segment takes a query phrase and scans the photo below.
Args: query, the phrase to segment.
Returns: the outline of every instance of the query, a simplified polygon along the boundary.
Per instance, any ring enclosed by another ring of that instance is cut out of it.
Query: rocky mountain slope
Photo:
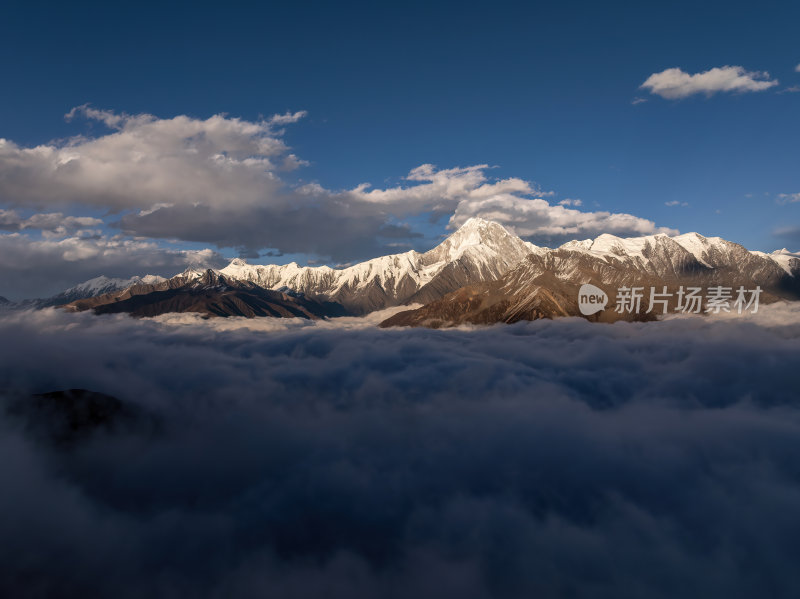
[[[567,243],[557,249],[531,253],[516,267],[497,280],[464,287],[418,309],[399,313],[383,322],[381,326],[451,326],[465,323],[484,324],[566,316],[579,316],[578,293],[583,284],[592,284],[605,291],[609,299],[607,309],[588,317],[597,321],[646,320],[678,309],[680,287],[699,287],[705,292],[715,286],[731,287],[733,294],[741,285],[748,291],[760,286],[763,291],[759,301],[763,303],[783,299],[800,300],[800,258],[783,254],[778,261],[771,255],[749,251],[737,244],[718,238],[708,238],[692,233],[675,237],[660,235],[626,239],[604,234],[594,240]],[[637,308],[616,312],[617,292],[621,287],[641,287],[643,296]],[[667,304],[655,304],[650,312],[650,288],[671,294],[662,298]]]
[[[113,278],[99,276],[72,287],[52,297],[40,300],[36,300],[39,307],[57,306],[83,299],[124,290],[134,285],[159,283],[167,279],[154,275],[146,275],[141,277],[135,276],[129,279]]]
[[[588,282],[606,290],[612,303],[620,286],[665,286],[674,291],[681,285],[748,287],[760,286],[765,292],[761,301],[800,298],[800,255],[783,250],[770,254],[754,252],[720,238],[707,238],[695,233],[670,237],[664,234],[632,238],[602,235],[593,240],[571,241],[554,250],[536,246],[517,238],[499,224],[475,218],[471,219],[430,252],[409,252],[376,258],[342,269],[288,265],[251,265],[238,258],[219,271],[190,269],[169,279],[150,276],[124,281],[99,277],[57,295],[69,309],[153,315],[170,311],[197,311],[208,315],[275,316],[304,316],[310,318],[343,314],[363,314],[383,308],[406,304],[425,304],[418,312],[397,314],[386,324],[444,326],[466,322],[482,323],[577,314],[577,288]],[[600,320],[651,318],[649,314],[613,314],[608,310],[593,317]]]
[[[313,300],[299,294],[269,290],[249,282],[232,279],[210,269],[198,276],[192,272],[152,284],[140,283],[120,292],[114,292],[76,301],[66,305],[66,309],[77,311],[92,310],[97,314],[126,313],[141,317],[150,317],[173,312],[194,312],[208,316],[279,317],[298,317],[312,319],[344,315],[345,311],[338,304]]]
[[[472,219],[439,245],[426,253],[409,252],[381,257],[343,269],[326,267],[301,267],[294,263],[286,265],[250,265],[238,258],[219,271],[188,270],[169,279],[149,282],[142,278],[129,287],[65,303],[69,309],[79,310],[92,309],[97,313],[116,312],[129,312],[136,315],[150,315],[154,311],[194,311],[218,315],[238,315],[251,316],[272,315],[293,316],[291,309],[287,314],[257,306],[253,294],[269,297],[274,309],[281,293],[290,298],[292,304],[306,303],[310,315],[362,314],[400,304],[430,301],[467,284],[495,279],[517,264],[529,253],[541,249],[512,235],[500,225],[479,219]],[[193,282],[213,275],[225,281],[228,287],[237,286],[238,305],[234,308],[227,303],[223,309],[216,298],[210,301],[215,305],[198,304]],[[153,293],[161,294],[152,298],[143,297]]]

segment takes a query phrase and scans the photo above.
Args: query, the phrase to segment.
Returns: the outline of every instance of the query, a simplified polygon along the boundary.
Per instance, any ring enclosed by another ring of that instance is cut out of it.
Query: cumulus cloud
[[[262,247],[267,238],[271,246],[287,252],[315,253],[341,262],[373,256],[391,249],[385,242],[387,230],[393,232],[392,238],[411,242],[420,236],[408,227],[400,228],[388,223],[389,219],[425,213],[453,215],[449,224],[455,228],[471,216],[489,218],[510,226],[519,234],[537,239],[550,239],[554,233],[552,222],[559,222],[558,234],[567,236],[573,233],[596,235],[603,232],[641,234],[675,230],[656,227],[653,222],[630,215],[565,210],[559,205],[553,205],[541,198],[555,195],[517,177],[490,181],[487,164],[438,170],[434,165],[424,164],[412,170],[405,179],[407,184],[381,189],[373,189],[366,183],[349,190],[334,191],[315,184],[302,186],[280,200],[244,211],[228,210],[223,214],[208,206],[167,206],[143,213],[126,215],[118,223],[127,233],[156,237],[174,236],[193,241],[215,243],[224,246]],[[520,212],[538,213],[523,226],[519,222]],[[578,207],[580,200],[567,200],[572,205]]]
[[[762,91],[778,85],[778,80],[770,79],[769,72],[749,71],[740,66],[724,66],[713,68],[703,72],[692,74],[687,73],[679,68],[672,68],[650,75],[640,88],[649,90],[653,94],[669,99],[681,99],[697,94],[702,94],[709,96],[722,92],[736,92],[741,93]]]
[[[474,216],[499,222],[519,236],[539,242],[571,238],[575,236],[594,236],[604,232],[619,234],[648,234],[660,232],[677,233],[672,229],[657,226],[651,221],[623,213],[614,214],[607,212],[582,212],[565,206],[581,206],[581,200],[566,199],[554,205],[541,197],[555,195],[551,192],[543,192],[526,181],[515,178],[489,182],[486,172],[488,165],[438,170],[433,165],[427,164],[412,170],[407,179],[421,183],[413,186],[369,191],[362,187],[350,193],[374,203],[406,206],[408,210],[422,209],[443,213],[454,212],[448,224],[453,230]]]
[[[538,212],[550,211],[565,228],[595,233],[604,232],[581,224],[593,220],[601,226],[623,217],[635,225],[627,230],[656,231],[652,223],[632,216],[583,213],[541,203],[543,198],[554,195],[521,178],[490,179],[488,164],[439,169],[428,163],[411,170],[401,185],[379,189],[364,183],[351,189],[333,190],[318,183],[302,184],[290,179],[287,170],[302,166],[305,161],[290,152],[283,139],[283,127],[304,117],[303,111],[252,122],[219,114],[203,120],[184,116],[162,119],[146,114],[132,115],[82,106],[68,112],[68,119],[86,119],[103,124],[110,132],[95,136],[81,136],[28,148],[0,139],[0,201],[12,208],[35,208],[52,205],[101,207],[114,213],[108,222],[130,236],[180,240],[236,248],[244,255],[255,255],[263,249],[310,254],[325,261],[347,262],[412,247],[421,236],[410,228],[396,225],[398,219],[423,213],[443,216],[478,211],[484,202],[507,200],[522,205],[531,202]],[[515,207],[506,219],[519,216]],[[537,233],[531,223],[525,230]]]
[[[0,199],[13,205],[38,206],[57,204],[79,204],[118,209],[147,209],[157,204],[186,205],[214,203],[233,207],[257,204],[266,194],[280,186],[271,173],[287,151],[277,126],[298,120],[305,114],[301,112],[256,122],[216,115],[204,120],[182,116],[163,120],[147,114],[136,115],[118,114],[83,106],[69,112],[68,117],[80,116],[101,122],[114,131],[92,138],[82,136],[29,148],[21,147],[8,140],[0,139]]]
[[[22,218],[16,211],[0,209],[0,230],[9,231],[20,231],[26,229],[33,229],[52,236],[62,236],[79,230],[103,225],[102,219],[91,217],[85,217],[66,216],[62,213],[42,213],[34,214],[27,218]]]
[[[541,244],[558,244],[576,238],[594,237],[604,232],[622,236],[634,236],[660,233],[677,234],[677,230],[658,226],[652,221],[624,213],[613,213],[605,211],[583,212],[560,205],[552,205],[544,199],[529,199],[510,194],[499,194],[489,198],[460,203],[450,221],[451,227],[459,226],[472,217],[480,217],[498,222],[519,236]]]
[[[795,394],[800,328],[797,310],[785,307],[780,327],[736,320],[680,319],[660,323],[599,326],[577,319],[453,331],[301,328],[283,331],[217,330],[214,325],[172,326],[162,322],[45,311],[0,319],[0,374],[7,396],[81,387],[108,393],[158,419],[158,433],[98,432],[66,451],[26,432],[25,422],[0,410],[0,537],[0,593],[5,596],[226,597],[501,597],[560,596],[734,597],[791,596],[798,585],[800,418]]]
[[[199,250],[189,250],[164,247],[152,241],[111,237],[100,235],[72,236],[36,239],[21,233],[0,234],[0,295],[15,300],[53,295],[75,284],[103,274],[110,277],[128,278],[136,275],[151,274],[171,276],[190,266],[220,267],[226,262],[219,254],[209,249]]]

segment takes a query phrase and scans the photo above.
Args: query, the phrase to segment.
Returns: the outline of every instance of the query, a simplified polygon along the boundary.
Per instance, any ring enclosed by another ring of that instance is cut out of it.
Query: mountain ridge
[[[194,312],[209,317],[241,316],[250,318],[270,316],[277,317],[295,317],[313,319],[347,315],[339,305],[306,298],[301,294],[295,294],[265,289],[252,283],[229,278],[208,268],[200,277],[182,276],[150,284],[144,283],[130,287],[121,293],[110,293],[69,303],[64,308],[73,311],[93,310],[97,314],[126,313],[138,317],[151,317],[173,312]]]
[[[530,254],[521,263],[497,280],[464,287],[418,309],[398,312],[379,326],[426,326],[436,328],[466,324],[510,323],[559,316],[582,316],[578,304],[579,289],[584,284],[591,284],[603,290],[610,299],[606,309],[587,318],[607,322],[619,320],[651,320],[666,311],[650,313],[647,296],[643,298],[640,309],[618,312],[613,308],[617,302],[617,291],[623,287],[639,287],[643,290],[657,289],[672,294],[667,303],[666,310],[677,310],[677,293],[681,286],[694,286],[705,289],[717,286],[752,289],[757,286],[763,290],[759,301],[767,303],[781,299],[800,300],[800,260],[792,264],[794,274],[789,274],[780,264],[766,256],[750,252],[742,246],[719,238],[692,253],[672,237],[659,235],[631,240],[624,246],[615,239],[604,238],[598,247],[587,244],[567,244],[555,250]]]
[[[253,293],[256,288],[310,301],[328,308],[311,312],[359,315],[388,307],[409,304],[431,304],[463,288],[505,280],[503,291],[510,297],[520,294],[528,281],[546,282],[543,277],[548,270],[553,275],[547,284],[561,288],[585,279],[602,282],[618,281],[634,275],[640,279],[671,284],[681,280],[707,282],[724,278],[735,280],[739,271],[745,272],[744,281],[764,281],[776,297],[793,294],[800,279],[800,255],[783,249],[770,254],[748,250],[740,245],[720,238],[691,233],[672,236],[661,234],[627,238],[604,234],[592,239],[570,241],[554,249],[538,246],[522,240],[497,223],[474,217],[432,249],[422,253],[413,251],[383,256],[340,269],[327,266],[271,265],[252,265],[237,257],[220,270],[190,268],[168,279],[150,275],[125,281],[99,276],[54,297],[68,299],[67,292],[83,293],[88,296],[58,303],[74,310],[118,311],[143,301],[132,297],[177,290],[190,291],[189,284],[211,274],[228,282],[235,281],[240,294]],[[260,311],[241,307],[226,315],[260,315]],[[554,314],[568,309],[555,301]],[[180,301],[171,301],[177,310],[187,308]],[[113,308],[99,306],[128,301]],[[121,282],[134,282],[121,290]],[[271,301],[286,301],[274,295]],[[91,296],[92,289],[102,291]]]

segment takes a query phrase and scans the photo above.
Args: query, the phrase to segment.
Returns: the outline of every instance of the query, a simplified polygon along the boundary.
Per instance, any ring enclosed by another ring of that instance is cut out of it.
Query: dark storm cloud
[[[43,311],[0,319],[0,380],[15,394],[81,387],[114,395],[158,417],[164,428],[158,436],[99,433],[76,448],[59,452],[25,434],[19,420],[2,417],[0,440],[0,593],[6,596],[104,595],[108,596],[327,597],[733,597],[794,596],[799,584],[797,539],[800,532],[800,422],[796,374],[800,368],[800,321],[796,310],[784,310],[758,324],[747,321],[674,320],[662,323],[599,326],[575,319],[468,330],[377,330],[346,318],[343,326],[272,321],[240,323],[222,320],[198,324],[190,316],[157,322]]]

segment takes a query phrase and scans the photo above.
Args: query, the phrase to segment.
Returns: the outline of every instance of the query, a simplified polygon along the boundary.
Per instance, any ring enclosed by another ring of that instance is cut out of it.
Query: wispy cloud
[[[769,72],[749,71],[740,66],[724,66],[710,69],[700,73],[690,74],[679,68],[672,68],[650,75],[640,87],[667,99],[681,99],[697,94],[702,94],[709,96],[722,92],[753,92],[762,91],[773,87],[779,84],[778,79],[770,79]]]
[[[671,207],[680,206],[684,207],[689,206],[689,203],[684,201],[672,200],[674,201],[669,201],[665,202],[665,205]]]
[[[787,204],[800,202],[800,192],[796,193],[781,193],[776,196],[776,202],[783,205]]]

